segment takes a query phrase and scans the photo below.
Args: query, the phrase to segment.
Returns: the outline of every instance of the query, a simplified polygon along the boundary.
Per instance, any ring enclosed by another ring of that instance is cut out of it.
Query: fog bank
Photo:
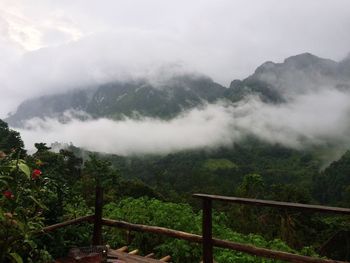
[[[250,97],[236,104],[222,102],[208,105],[188,111],[171,120],[163,120],[152,118],[131,119],[127,118],[117,121],[103,118],[84,121],[72,118],[63,124],[56,119],[34,119],[27,121],[25,129],[19,130],[25,142],[27,148],[33,148],[34,142],[45,142],[49,144],[57,141],[64,143],[72,142],[76,146],[89,150],[123,155],[138,154],[163,154],[187,149],[210,148],[221,146],[230,146],[235,142],[239,142],[247,136],[255,136],[261,140],[273,144],[277,143],[289,147],[300,150],[326,146],[336,148],[339,154],[350,147],[350,94],[344,91],[324,89],[317,92],[302,95],[287,103],[281,104],[265,104],[256,97]],[[331,159],[335,156],[327,156]]]

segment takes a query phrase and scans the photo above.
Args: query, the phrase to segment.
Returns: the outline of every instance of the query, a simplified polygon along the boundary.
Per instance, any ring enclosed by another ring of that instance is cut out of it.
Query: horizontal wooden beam
[[[344,263],[346,262],[325,259],[308,257],[285,252],[283,252],[256,247],[255,246],[228,241],[213,238],[213,246],[230,249],[242,252],[255,256],[288,261],[290,262],[307,263]],[[202,243],[202,236],[181,231],[161,227],[130,223],[123,221],[107,219],[102,219],[102,224],[107,226],[120,228],[128,230],[144,232],[163,235],[175,238],[186,240],[192,242],[198,243]]]
[[[234,197],[223,196],[204,194],[193,194],[193,197],[203,199],[207,199],[228,202],[242,204],[246,205],[259,206],[263,206],[281,208],[294,209],[306,211],[326,213],[332,213],[337,214],[350,215],[350,209],[348,208],[335,207],[316,205],[302,204],[298,203],[284,202],[267,200],[255,199],[244,198]]]
[[[343,261],[338,261],[330,259],[326,259],[316,258],[305,256],[284,252],[266,249],[257,247],[250,245],[238,243],[213,238],[213,242],[214,246],[238,251],[249,254],[254,256],[274,259],[297,263],[347,263]]]
[[[42,228],[40,232],[37,233],[43,232],[44,233],[50,232],[57,229],[65,227],[71,225],[78,224],[84,222],[92,222],[94,218],[94,215],[88,215],[90,216],[85,216],[70,220],[59,223]]]
[[[169,229],[168,228],[138,224],[129,223],[124,221],[117,220],[105,219],[103,217],[102,221],[102,225],[124,229],[133,231],[144,232],[159,234],[182,239],[193,242],[200,243],[202,242],[202,237],[198,235],[196,235],[181,231]]]

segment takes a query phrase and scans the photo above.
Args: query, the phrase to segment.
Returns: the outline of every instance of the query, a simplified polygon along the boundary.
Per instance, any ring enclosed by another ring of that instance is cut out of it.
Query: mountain
[[[77,91],[73,91],[62,94],[49,95],[27,100],[20,104],[15,113],[5,120],[12,126],[21,126],[22,122],[29,119],[37,117],[39,118],[50,117],[58,117],[64,112],[68,110],[85,111],[87,107],[88,103],[92,98],[93,94],[92,90],[81,90]]]
[[[64,112],[71,110],[85,112],[95,118],[104,117],[119,119],[124,116],[144,116],[166,118],[170,118],[176,115],[182,111],[205,103],[210,103],[222,98],[226,88],[214,82],[209,78],[200,76],[186,75],[182,75],[154,84],[146,80],[142,80],[123,82],[115,82],[84,90],[71,91],[67,93],[54,95],[44,96],[28,100],[19,105],[17,111],[6,120],[11,126],[21,126],[24,121],[36,117],[61,117]]]
[[[104,85],[99,88],[94,95],[87,108],[87,112],[91,114],[95,117],[102,117],[106,116],[114,118],[118,118],[122,115],[130,116],[137,115],[166,118],[173,117],[182,111],[199,105],[205,102],[213,102],[222,96],[226,89],[222,86],[214,82],[209,78],[186,75],[172,78],[167,81],[156,86],[151,84],[146,81],[136,81],[124,83],[113,83]]]
[[[282,103],[290,100],[299,95],[312,92],[316,92],[321,89],[328,88],[345,89],[350,90],[350,56],[339,62],[318,57],[309,53],[304,53],[285,59],[282,63],[266,62],[257,68],[254,73],[245,79],[232,81],[230,86],[226,88],[207,77],[187,74],[172,77],[168,79],[154,83],[145,79],[128,81],[118,81],[87,89],[72,91],[67,93],[45,96],[24,101],[18,108],[6,121],[13,126],[21,126],[25,120],[36,117],[62,117],[64,112],[71,110],[86,113],[95,118],[103,117],[119,119],[125,116],[137,117],[141,116],[156,117],[165,119],[172,118],[184,110],[199,106],[205,103],[210,103],[220,100],[239,101],[249,95],[257,95],[266,103]]]
[[[276,63],[269,61],[264,63],[256,69],[252,75],[242,81],[238,80],[232,81],[226,95],[232,100],[236,101],[249,94],[258,94],[262,100],[268,102],[283,102],[291,99],[295,96],[311,92],[315,92],[320,89],[333,87],[350,89],[350,58],[344,60],[340,62],[336,62],[332,60],[320,58],[309,53],[304,53],[299,55],[293,56],[285,59],[283,63]]]

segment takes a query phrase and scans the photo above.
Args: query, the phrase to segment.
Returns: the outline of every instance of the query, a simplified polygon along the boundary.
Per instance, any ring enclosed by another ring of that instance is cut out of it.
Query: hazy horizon
[[[266,61],[282,62],[284,58],[301,53],[309,52],[319,56],[339,61],[350,52],[350,38],[348,31],[350,24],[350,2],[345,0],[301,1],[254,0],[246,1],[180,1],[166,2],[158,0],[144,1],[74,1],[18,1],[1,0],[0,5],[0,78],[1,84],[0,117],[4,117],[25,99],[105,82],[132,76],[148,76],[164,66],[207,75],[226,87],[231,80],[245,78],[254,71],[256,67]]]

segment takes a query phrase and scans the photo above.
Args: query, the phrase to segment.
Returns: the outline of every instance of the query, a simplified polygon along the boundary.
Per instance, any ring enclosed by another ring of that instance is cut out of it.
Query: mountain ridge
[[[49,95],[27,100],[21,103],[14,114],[10,115],[6,120],[12,126],[22,126],[25,121],[32,118],[59,117],[66,111],[71,110],[85,112],[95,118],[105,117],[119,120],[125,116],[130,117],[144,116],[166,119],[172,118],[184,111],[208,103],[214,103],[220,100],[227,100],[233,102],[237,102],[250,95],[258,96],[264,103],[283,103],[291,100],[294,96],[311,92],[315,92],[320,89],[332,87],[350,90],[350,56],[339,62],[318,57],[310,53],[303,53],[285,59],[282,63],[268,61],[257,67],[253,74],[242,80],[233,80],[228,88],[214,82],[211,78],[201,75],[185,74],[173,76],[156,83],[143,79],[127,81],[115,81],[87,89],[76,90],[61,94]]]

